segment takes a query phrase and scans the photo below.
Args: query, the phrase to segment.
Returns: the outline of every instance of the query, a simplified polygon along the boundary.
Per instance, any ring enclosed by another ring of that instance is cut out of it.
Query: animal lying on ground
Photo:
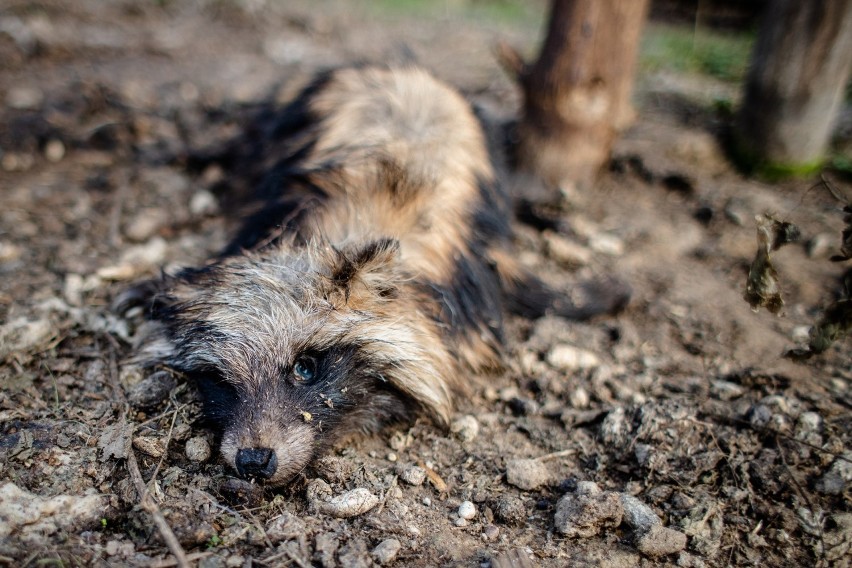
[[[616,294],[603,304],[576,306],[521,269],[511,248],[508,199],[495,174],[480,124],[463,96],[419,68],[342,68],[321,75],[285,112],[288,128],[275,156],[274,196],[268,207],[249,220],[229,251],[205,266],[137,286],[116,300],[120,311],[141,303],[154,324],[137,357],[150,365],[165,364],[195,379],[203,400],[205,415],[221,428],[221,455],[239,476],[274,486],[287,482],[337,439],[423,414],[445,424],[452,412],[454,396],[464,391],[477,374],[501,366],[503,310],[534,318],[549,312],[580,319],[619,308],[628,296]]]

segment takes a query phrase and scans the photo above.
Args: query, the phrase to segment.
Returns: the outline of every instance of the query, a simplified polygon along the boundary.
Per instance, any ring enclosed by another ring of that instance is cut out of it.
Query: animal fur
[[[449,420],[455,395],[465,390],[473,375],[500,365],[502,316],[505,306],[540,316],[552,298],[541,284],[518,267],[511,252],[507,199],[497,182],[480,125],[466,101],[458,93],[419,68],[366,68],[336,70],[322,76],[286,111],[288,130],[271,167],[274,192],[266,208],[250,219],[227,254],[204,267],[182,272],[149,286],[145,302],[155,326],[139,356],[151,364],[164,363],[194,378],[204,399],[206,415],[222,427],[221,455],[239,474],[279,486],[303,469],[328,443],[354,432],[369,432],[422,411],[440,423]],[[145,296],[136,290],[119,301],[125,308]],[[262,221],[274,216],[273,231]]]

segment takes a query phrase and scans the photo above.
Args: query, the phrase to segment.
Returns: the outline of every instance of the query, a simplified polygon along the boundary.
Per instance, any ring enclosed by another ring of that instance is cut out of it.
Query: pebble
[[[727,401],[732,400],[741,396],[745,393],[745,390],[742,386],[732,382],[721,380],[715,380],[710,383],[710,391],[718,400]]]
[[[610,491],[597,494],[566,494],[557,503],[554,521],[556,530],[567,537],[575,537],[586,538],[596,535],[604,528],[616,527],[622,522],[623,514],[623,509],[619,495]]]
[[[380,543],[372,550],[371,555],[379,565],[386,565],[392,563],[396,558],[401,548],[401,543],[396,539],[390,538],[384,540]]]
[[[211,448],[205,437],[201,436],[191,437],[186,443],[185,454],[189,460],[198,463],[205,462],[211,457]]]
[[[423,484],[426,478],[426,472],[423,468],[416,466],[409,466],[400,472],[400,478],[407,483],[414,486],[418,486]]]
[[[457,527],[464,527],[468,526],[469,522],[469,521],[463,518],[458,518],[454,521],[454,525]]]
[[[35,110],[41,105],[44,99],[44,95],[42,91],[35,87],[21,86],[11,88],[7,91],[6,98],[6,104],[11,108],[18,110]]]
[[[588,391],[582,387],[578,387],[572,391],[569,396],[569,402],[574,409],[583,409],[588,408],[590,401],[590,397]]]
[[[194,216],[208,216],[216,214],[218,211],[218,203],[215,196],[209,191],[205,189],[200,189],[194,193],[190,199],[189,207],[190,213]]]
[[[654,526],[663,524],[660,519],[650,507],[635,497],[624,492],[619,494],[624,512],[623,522],[639,534],[642,534],[648,531]]]
[[[391,452],[386,455],[387,460],[393,463],[398,461],[398,457],[396,453]]]
[[[44,153],[48,161],[55,163],[60,161],[64,158],[66,151],[65,145],[61,140],[55,139],[51,139],[45,144]]]
[[[554,233],[547,231],[543,235],[545,245],[548,256],[560,264],[570,267],[575,267],[587,265],[591,260],[593,255],[592,251],[585,247]]]
[[[496,525],[490,524],[484,528],[482,535],[483,540],[488,542],[496,540],[499,535],[499,529]]]
[[[450,429],[452,433],[456,434],[458,438],[464,442],[468,442],[474,440],[477,436],[479,432],[479,424],[475,417],[471,415],[465,415],[458,418],[451,424]]]
[[[531,491],[548,483],[552,480],[552,476],[546,465],[539,460],[533,459],[514,459],[507,462],[506,479],[509,484],[527,491]]]
[[[801,413],[797,421],[796,434],[797,439],[805,439],[814,434],[818,434],[822,431],[823,425],[822,417],[819,413],[811,411]]]
[[[166,399],[173,388],[177,387],[177,382],[171,374],[167,371],[158,371],[135,383],[130,389],[127,396],[128,401],[133,408],[140,409],[147,409],[155,407]]]
[[[550,349],[546,356],[546,361],[554,368],[564,371],[573,371],[589,369],[600,366],[600,359],[592,352],[569,345],[565,344],[559,344]]]
[[[836,237],[834,234],[826,233],[820,233],[811,238],[806,245],[806,251],[809,258],[827,258],[831,253],[836,241]]]
[[[135,242],[142,242],[146,241],[155,235],[162,225],[163,215],[160,210],[148,208],[140,211],[125,228],[124,233],[129,239]]]
[[[613,235],[606,233],[596,233],[590,237],[588,245],[593,251],[611,256],[620,256],[624,254],[624,242],[619,238]]]
[[[686,548],[687,538],[684,533],[659,525],[654,525],[636,540],[636,546],[639,551],[648,556],[655,558],[679,552]]]
[[[594,496],[603,493],[598,484],[592,481],[578,481],[574,492],[578,495],[585,496]]]
[[[308,497],[316,509],[323,513],[339,518],[348,518],[363,514],[377,506],[379,502],[378,497],[365,488],[357,488],[329,498],[326,497],[326,489],[328,485],[324,482],[320,482],[326,487],[320,487],[316,482],[321,480],[313,480],[308,487]]]
[[[266,536],[273,544],[281,541],[295,539],[306,533],[306,525],[304,521],[297,516],[285,511],[280,515],[269,522],[265,529]]]
[[[470,520],[474,518],[477,514],[476,507],[471,501],[463,501],[458,508],[458,515],[461,519]]]
[[[497,519],[508,525],[518,526],[523,525],[526,521],[526,509],[524,503],[520,498],[510,495],[502,495],[494,505],[494,514]]]
[[[21,256],[23,252],[22,247],[10,242],[0,242],[0,263],[4,263],[17,261]]]
[[[761,429],[767,426],[772,418],[772,412],[766,405],[760,404],[756,404],[751,406],[746,416],[752,426],[756,428]]]
[[[616,445],[623,443],[627,438],[630,433],[631,427],[626,415],[625,407],[617,407],[609,412],[601,423],[600,430],[601,439],[606,443]]]

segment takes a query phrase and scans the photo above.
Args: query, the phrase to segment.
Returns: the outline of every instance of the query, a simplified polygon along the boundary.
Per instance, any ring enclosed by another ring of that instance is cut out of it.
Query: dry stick
[[[133,450],[128,451],[127,465],[135,486],[141,498],[141,506],[152,515],[155,524],[161,536],[175,558],[176,564],[179,568],[189,568],[189,561],[177,538],[154,500],[151,496],[143,479]]]
[[[156,562],[150,565],[150,568],[170,568],[177,565],[176,560],[172,559],[167,559]],[[187,555],[187,560],[194,562],[201,559],[205,558],[214,554],[213,552],[208,551],[206,552],[198,552]]]
[[[131,444],[128,450],[127,467],[141,500],[141,506],[152,515],[155,524],[162,538],[172,553],[179,568],[189,568],[189,562],[187,556],[157,504],[151,496],[143,479]],[[125,404],[125,419],[128,412],[124,395],[117,382],[118,376],[118,370],[115,352],[113,349],[110,353],[110,365],[111,385],[115,398]]]

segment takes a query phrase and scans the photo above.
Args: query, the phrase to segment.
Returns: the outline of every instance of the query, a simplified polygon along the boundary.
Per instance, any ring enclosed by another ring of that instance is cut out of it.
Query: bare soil
[[[554,285],[566,287],[592,275],[617,274],[630,281],[635,296],[624,313],[581,324],[551,317],[536,321],[510,320],[506,373],[472,380],[472,396],[461,402],[454,433],[421,420],[342,446],[277,494],[238,484],[217,460],[214,434],[201,425],[193,386],[163,373],[152,378],[127,364],[138,322],[111,315],[108,302],[129,283],[176,267],[198,264],[221,248],[233,231],[230,194],[246,182],[224,161],[210,160],[231,139],[251,140],[258,112],[290,98],[315,71],[333,64],[416,60],[463,91],[494,125],[513,119],[519,96],[489,52],[495,39],[506,39],[529,54],[539,33],[533,22],[511,24],[449,16],[383,15],[361,3],[5,1],[0,8],[0,551],[0,565],[169,566],[171,555],[130,474],[135,461],[176,541],[195,563],[205,566],[369,566],[382,561],[401,566],[505,566],[528,557],[534,566],[849,566],[852,547],[852,374],[848,340],[802,364],[782,358],[839,292],[844,265],[827,261],[840,245],[843,204],[809,181],[770,185],[742,177],[727,163],[716,139],[722,124],[712,109],[713,97],[736,97],[730,86],[695,77],[642,76],[637,95],[638,121],[617,144],[611,167],[593,189],[564,188],[561,209],[534,208],[533,224],[518,224],[517,240],[522,260]],[[566,536],[556,522],[559,499],[588,490],[590,480],[606,493],[634,496],[687,542],[669,552],[648,549],[636,524],[593,519],[587,535]],[[754,216],[767,211],[801,226],[804,241],[774,253],[787,305],[783,318],[751,310],[742,298],[747,269],[756,249]],[[318,491],[340,495],[354,488],[370,492],[379,504],[347,519],[311,501]],[[508,181],[519,195],[535,184],[513,175]],[[852,196],[850,181],[828,176],[838,191]],[[458,520],[463,501],[475,505],[470,519]]]

